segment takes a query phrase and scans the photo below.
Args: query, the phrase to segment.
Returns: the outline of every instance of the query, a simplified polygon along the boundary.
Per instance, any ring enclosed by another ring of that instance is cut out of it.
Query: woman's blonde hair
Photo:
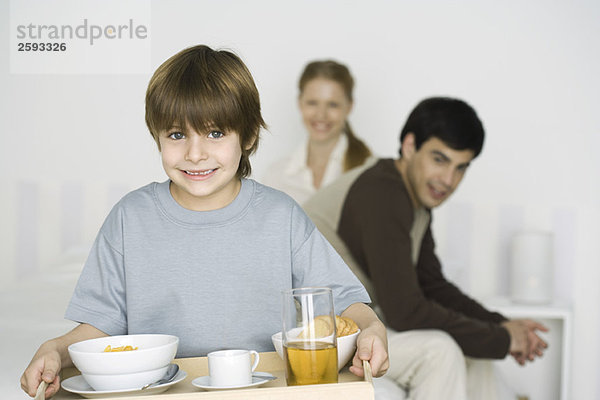
[[[300,94],[302,93],[307,83],[312,80],[318,78],[322,78],[334,81],[341,85],[349,101],[353,101],[352,95],[354,84],[354,80],[348,68],[344,65],[331,60],[324,60],[322,61],[314,61],[307,64],[299,80],[299,86]],[[348,147],[344,159],[344,172],[350,169],[363,164],[368,157],[372,154],[368,146],[355,135],[348,121],[346,119],[344,130],[348,140]]]
[[[156,70],[149,83],[146,95],[146,108],[145,119],[150,132],[160,149],[159,134],[175,126],[183,128],[189,126],[197,132],[212,128],[235,132],[239,134],[242,154],[236,177],[241,178],[251,175],[251,168],[249,158],[258,148],[260,127],[267,128],[261,115],[259,95],[251,74],[240,58],[231,52],[223,50],[216,51],[205,45],[198,45],[183,50],[168,59]]]

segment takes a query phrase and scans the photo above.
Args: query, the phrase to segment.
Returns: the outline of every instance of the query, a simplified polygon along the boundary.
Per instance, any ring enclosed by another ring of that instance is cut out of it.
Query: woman
[[[327,60],[310,62],[305,68],[299,82],[299,106],[308,134],[308,140],[289,156],[272,165],[264,179],[264,183],[287,193],[302,205],[307,200],[322,186],[329,184],[347,170],[363,164],[371,154],[368,147],[354,135],[347,118],[353,106],[352,93],[354,81],[347,67],[334,61]]]

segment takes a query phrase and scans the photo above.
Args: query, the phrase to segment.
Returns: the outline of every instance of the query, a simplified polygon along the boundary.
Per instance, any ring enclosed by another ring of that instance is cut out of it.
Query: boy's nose
[[[207,158],[207,153],[205,148],[202,144],[200,140],[190,140],[187,149],[185,159],[191,162],[196,163],[203,160]]]

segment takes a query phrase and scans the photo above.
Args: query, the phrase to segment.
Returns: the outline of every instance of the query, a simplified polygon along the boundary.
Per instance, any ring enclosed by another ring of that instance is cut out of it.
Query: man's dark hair
[[[423,143],[432,137],[436,137],[452,149],[459,150],[473,150],[475,159],[482,150],[484,138],[484,128],[474,109],[462,100],[446,97],[432,97],[421,101],[410,114],[401,132],[400,139],[400,146],[406,134],[413,133],[415,137],[415,144],[417,151]],[[402,155],[400,147],[399,154]]]

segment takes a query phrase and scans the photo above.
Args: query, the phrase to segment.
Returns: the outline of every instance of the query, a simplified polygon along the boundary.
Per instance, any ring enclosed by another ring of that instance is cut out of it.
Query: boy
[[[333,289],[336,312],[354,319],[362,330],[351,371],[362,377],[361,359],[370,359],[375,375],[383,374],[387,368],[387,346],[384,326],[364,303],[370,301],[366,291],[296,203],[284,194],[245,178],[251,171],[249,156],[257,149],[260,128],[265,126],[260,111],[259,95],[250,73],[238,57],[228,51],[215,51],[204,45],[182,50],[160,66],[150,81],[146,96],[146,122],[161,154],[163,167],[169,178],[166,182],[150,184],[128,194],[114,207],[101,228],[66,311],[66,318],[81,323],[70,332],[42,344],[21,378],[22,388],[32,397],[42,380],[50,383],[45,396],[51,396],[59,390],[58,373],[62,367],[72,365],[66,348],[73,342],[110,335],[145,333],[168,333],[180,337],[177,357],[200,356],[223,347],[250,348],[260,351],[273,351],[269,336],[281,329],[280,292],[293,287],[310,286],[328,286]]]

